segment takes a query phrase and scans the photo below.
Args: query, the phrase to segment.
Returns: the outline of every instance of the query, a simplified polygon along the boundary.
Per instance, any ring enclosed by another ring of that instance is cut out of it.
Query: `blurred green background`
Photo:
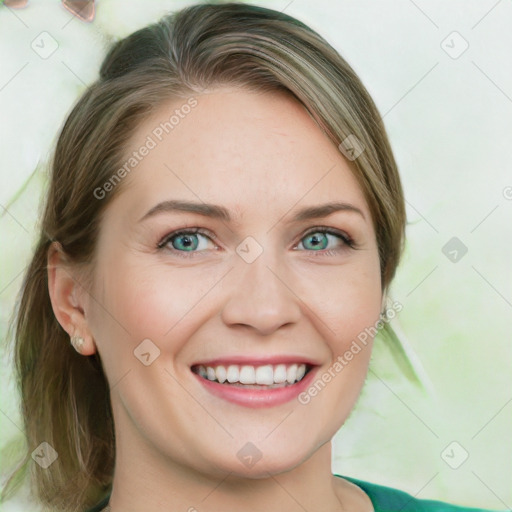
[[[295,15],[325,37],[352,65],[371,93],[384,119],[402,176],[408,208],[407,246],[390,295],[404,307],[392,323],[401,343],[378,336],[367,381],[357,407],[335,438],[333,472],[403,489],[415,496],[495,509],[512,508],[512,347],[511,340],[512,314],[512,172],[512,68],[510,64],[512,3],[497,1],[380,1],[275,0],[250,2]],[[0,407],[0,442],[2,485],[22,447],[18,401],[7,344],[7,326],[35,239],[41,196],[46,183],[47,161],[64,117],[88,83],[93,81],[108,44],[171,11],[195,2],[185,1],[99,0],[94,22],[84,23],[65,10],[57,0],[31,0],[23,10],[0,6],[0,180],[0,230],[2,242],[0,283],[2,359],[1,372],[3,390]],[[29,500],[26,485],[16,497],[1,505],[5,511],[38,510]],[[423,385],[419,386],[411,380],[400,351],[404,352]],[[45,49],[37,50],[42,37]]]

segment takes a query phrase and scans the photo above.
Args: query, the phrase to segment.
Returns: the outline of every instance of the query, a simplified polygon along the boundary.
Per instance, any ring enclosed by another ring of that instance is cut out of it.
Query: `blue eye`
[[[199,237],[214,239],[214,235],[206,231],[199,228],[193,228],[191,229],[186,229],[177,231],[169,234],[158,244],[157,248],[162,249],[170,245],[169,249],[174,252],[181,253],[189,253],[200,252],[196,249],[206,249],[207,243],[200,243]],[[188,254],[178,254],[181,256],[188,257]]]
[[[165,236],[157,246],[158,249],[166,249],[175,254],[181,257],[193,257],[196,253],[201,252],[208,248],[208,240],[213,241],[216,237],[209,231],[199,228],[189,228],[173,232]],[[348,248],[355,248],[354,242],[346,233],[330,228],[317,227],[312,229],[302,237],[301,242],[297,245],[301,245],[309,252],[318,253],[319,256],[333,256]],[[330,242],[334,242],[339,241],[338,247],[328,248]]]
[[[347,248],[347,247],[354,248],[354,242],[348,235],[340,231],[329,228],[312,228],[303,238],[307,243],[300,242],[301,245],[307,249],[312,249],[312,252],[318,252],[322,255],[334,255]],[[336,240],[341,241],[341,246],[336,248],[331,248],[327,250],[329,243],[334,237],[334,243]]]

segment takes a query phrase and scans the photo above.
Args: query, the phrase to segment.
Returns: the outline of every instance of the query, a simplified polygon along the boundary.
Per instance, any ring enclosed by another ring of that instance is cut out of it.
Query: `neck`
[[[191,512],[211,512],[221,510],[228,512],[238,512],[258,510],[279,510],[283,512],[302,512],[309,509],[319,512],[370,510],[368,498],[361,490],[345,480],[333,476],[331,470],[331,442],[324,444],[310,458],[288,471],[257,479],[237,476],[233,473],[208,474],[177,464],[151,448],[126,436],[116,435],[116,464],[111,497],[109,504],[111,512],[136,512],[142,510],[160,511],[183,510]]]

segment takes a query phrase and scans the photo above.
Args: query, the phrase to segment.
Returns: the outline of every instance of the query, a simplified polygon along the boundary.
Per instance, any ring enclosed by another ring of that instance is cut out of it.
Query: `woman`
[[[53,510],[77,511],[250,510],[296,511],[475,510],[415,498],[401,491],[331,473],[331,440],[353,410],[366,377],[375,327],[385,320],[387,291],[399,261],[405,226],[404,198],[397,170],[379,114],[360,80],[332,47],[303,23],[276,11],[235,3],[191,6],[118,42],[103,62],[99,80],[88,89],[68,117],[57,144],[39,242],[25,278],[17,325],[16,358],[28,444],[36,447],[31,475],[37,498]],[[368,330],[365,342],[355,343]]]

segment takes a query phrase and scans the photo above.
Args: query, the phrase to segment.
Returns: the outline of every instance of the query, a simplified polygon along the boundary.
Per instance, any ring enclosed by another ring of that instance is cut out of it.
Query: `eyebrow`
[[[162,212],[172,213],[181,212],[188,212],[228,222],[232,222],[231,216],[228,210],[222,206],[213,204],[183,201],[181,200],[167,200],[157,204],[138,220],[139,223]],[[366,220],[365,216],[362,210],[351,204],[342,202],[332,202],[324,204],[306,207],[298,210],[292,218],[290,222],[298,222],[306,220],[326,217],[338,211],[344,211],[356,213]]]

